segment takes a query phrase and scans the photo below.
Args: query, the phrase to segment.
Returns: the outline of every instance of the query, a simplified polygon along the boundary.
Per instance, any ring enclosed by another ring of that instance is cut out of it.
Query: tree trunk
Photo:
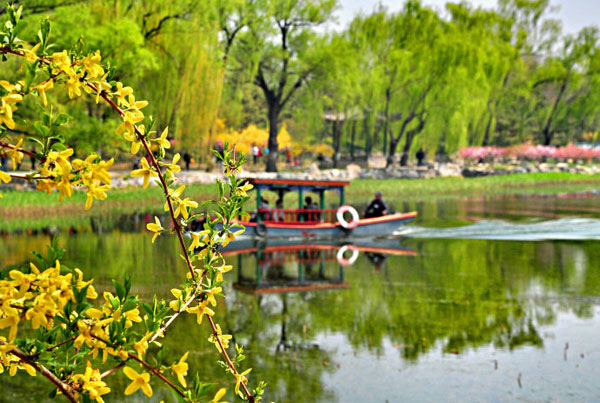
[[[397,146],[403,136],[407,126],[413,120],[415,116],[414,111],[411,111],[402,122],[398,132],[398,136],[394,137],[393,132],[390,127],[389,134],[390,141],[389,152],[386,163],[386,168],[390,167],[394,161],[394,157]]]
[[[384,156],[387,148],[388,129],[390,124],[389,107],[391,99],[391,89],[389,86],[386,90],[386,98],[384,114],[385,114],[384,118],[383,141],[383,145],[382,150],[384,154]]]
[[[568,82],[568,73],[562,83],[559,92],[551,110],[550,114],[547,119],[542,132],[543,134],[543,145],[550,145],[552,141],[554,133],[551,128],[554,115],[557,109],[562,97],[565,92]]]
[[[365,146],[366,160],[368,161],[371,151],[371,143],[369,119],[370,118],[369,113],[365,110],[364,112],[363,119],[365,139]]]
[[[332,136],[334,152],[333,157],[332,155],[333,168],[337,168],[339,147],[339,130],[338,123],[335,119],[332,122]]]
[[[386,127],[383,133],[383,145],[382,150],[384,154],[384,156],[387,149],[388,141],[388,132],[389,122],[385,125]]]
[[[375,118],[376,120],[373,133],[373,138],[371,144],[371,151],[374,147],[375,148],[378,143],[379,138],[379,134],[383,126],[383,124],[379,121],[378,117],[378,113],[375,113]]]
[[[425,121],[421,115],[419,118],[419,124],[417,127],[406,132],[406,138],[400,163],[401,166],[407,166],[409,159],[409,155],[412,143],[417,134],[421,132],[425,125]]]
[[[266,169],[267,172],[278,172],[277,168],[278,146],[277,136],[278,134],[278,125],[279,109],[274,105],[269,105],[268,108],[269,130],[269,137],[268,144],[269,152],[267,156]]]
[[[386,161],[386,168],[387,168],[393,165],[395,153],[399,140],[399,138],[395,140],[393,136],[390,132],[390,136],[389,149]]]
[[[402,153],[400,161],[400,166],[406,166],[408,165],[410,149],[412,144],[413,136],[409,133],[407,133],[405,144],[404,144]]]
[[[493,118],[493,114],[490,114],[490,116],[487,123],[484,136],[482,143],[482,146],[488,146],[490,141],[490,131]]]
[[[354,161],[355,157],[355,140],[356,128],[357,120],[354,120],[352,124],[351,133],[351,137],[350,154],[351,160]]]

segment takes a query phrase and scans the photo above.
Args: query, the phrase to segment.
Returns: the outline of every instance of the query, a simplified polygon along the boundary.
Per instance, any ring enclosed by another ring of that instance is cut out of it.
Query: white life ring
[[[350,265],[354,263],[358,257],[359,253],[358,249],[357,249],[352,245],[344,245],[338,250],[336,258],[337,258],[338,263],[339,263],[344,266]],[[349,258],[345,258],[345,254],[348,250],[352,250],[352,254]]]
[[[263,237],[267,234],[267,230],[268,230],[266,225],[264,222],[260,221],[261,222],[258,222],[255,228],[255,231],[256,235]]]
[[[360,219],[358,212],[353,207],[348,205],[345,205],[338,208],[336,215],[338,221],[342,227],[348,229],[352,229],[357,226]],[[347,211],[351,216],[351,221],[346,221],[344,215]]]

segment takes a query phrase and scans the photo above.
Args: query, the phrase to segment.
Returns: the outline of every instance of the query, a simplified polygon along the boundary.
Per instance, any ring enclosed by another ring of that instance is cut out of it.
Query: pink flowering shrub
[[[483,146],[475,146],[463,148],[459,151],[460,158],[466,161],[497,161],[510,158],[522,160],[527,160],[538,161],[544,159],[552,159],[564,161],[569,159],[578,160],[600,160],[600,148],[595,147],[580,146],[570,143],[566,146],[560,147],[526,144],[522,144],[509,147]]]

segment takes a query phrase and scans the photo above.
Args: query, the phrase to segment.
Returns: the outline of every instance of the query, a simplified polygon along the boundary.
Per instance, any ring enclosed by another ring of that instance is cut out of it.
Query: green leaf
[[[48,136],[50,132],[50,128],[46,126],[41,122],[35,122],[34,125],[35,129],[43,136],[46,137]]]
[[[125,289],[120,283],[113,279],[112,278],[112,282],[119,300],[123,301],[125,298]]]
[[[28,137],[27,140],[37,144],[41,147],[42,147],[43,149],[44,145],[41,141],[37,139],[32,137]]]
[[[80,314],[84,314],[88,309],[92,308],[92,305],[89,303],[85,302],[85,303],[80,304],[77,306],[77,310]]]
[[[125,302],[122,307],[122,312],[126,312],[133,309],[137,307],[138,303],[138,302],[137,298],[133,297],[129,297]]]
[[[68,122],[68,121],[71,117],[69,115],[61,113],[61,114],[58,115],[54,121],[54,124],[57,125],[62,125]]]
[[[63,151],[67,149],[67,148],[64,144],[60,143],[53,143],[50,148],[53,150],[58,151]]]
[[[58,388],[54,388],[48,395],[48,396],[50,399],[54,399],[57,395]]]
[[[124,284],[126,296],[129,294],[131,287],[131,275],[128,273],[125,274]]]
[[[151,322],[152,321],[154,320],[154,312],[152,308],[148,303],[142,302],[141,305],[144,310],[148,316]]]
[[[120,304],[120,303],[119,299],[115,298],[109,297],[109,302],[110,302],[112,306],[115,310],[119,308]]]

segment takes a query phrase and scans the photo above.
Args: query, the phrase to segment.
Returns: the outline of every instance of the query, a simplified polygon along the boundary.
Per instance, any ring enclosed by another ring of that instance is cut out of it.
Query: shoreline
[[[347,203],[357,206],[365,204],[371,199],[376,191],[383,191],[385,201],[398,205],[404,202],[411,202],[445,200],[488,200],[492,198],[525,197],[551,197],[573,195],[581,197],[592,197],[596,194],[600,195],[600,174],[582,174],[566,172],[549,172],[506,175],[483,176],[474,178],[452,177],[441,177],[418,179],[354,179],[346,192]],[[49,195],[41,192],[13,190],[4,191],[0,204],[0,230],[7,231],[23,230],[52,226],[69,227],[78,223],[89,222],[92,217],[106,217],[124,214],[141,213],[161,213],[163,204],[160,189],[153,187],[142,189],[132,186],[110,190],[107,200],[94,202],[92,209],[86,211],[84,207],[86,195],[80,191],[74,192],[72,198],[59,203],[57,193]],[[216,184],[187,184],[188,195],[198,201],[210,200],[217,193]],[[297,194],[291,194],[285,198],[286,205],[292,207],[298,204]],[[246,210],[252,210],[256,204],[252,198],[246,206]],[[332,204],[337,203],[337,196],[333,195],[326,199]]]

